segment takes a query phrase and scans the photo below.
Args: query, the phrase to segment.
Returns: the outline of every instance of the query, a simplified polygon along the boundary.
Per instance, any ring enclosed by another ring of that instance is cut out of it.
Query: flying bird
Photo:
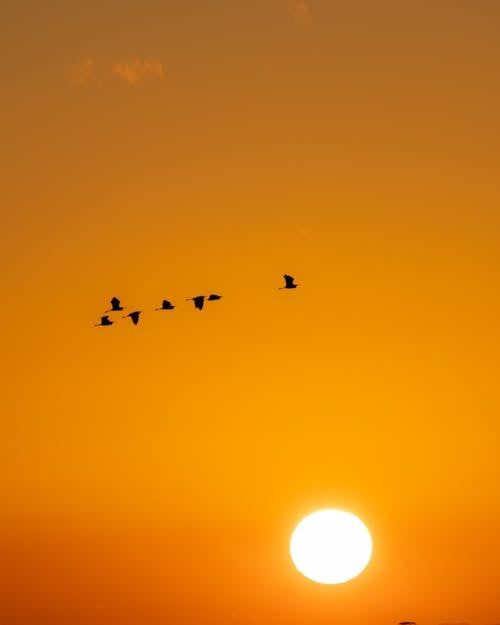
[[[209,300],[207,301],[213,301],[221,299],[223,297],[220,295],[214,294],[210,294],[207,299]]]
[[[134,311],[132,312],[122,318],[130,317],[133,324],[136,325],[138,324],[139,318],[141,311]]]
[[[171,310],[175,308],[175,306],[171,304],[171,302],[167,300],[162,300],[162,304],[160,308],[156,308],[155,310]]]
[[[96,324],[93,325],[97,326],[109,326],[113,324],[114,322],[110,320],[108,315],[107,315],[100,317],[100,323]]]
[[[206,296],[202,295],[203,296],[198,296],[190,298],[187,298],[186,302],[192,300],[194,303],[195,308],[196,308],[201,311],[203,309],[204,301]]]
[[[284,287],[280,287],[280,289],[292,289],[297,288],[298,285],[294,283],[294,278],[291,276],[286,274],[283,276],[285,280],[285,285]]]
[[[403,621],[398,623],[400,624],[398,625],[416,625],[416,623],[412,621]]]
[[[120,305],[120,301],[118,298],[114,297],[111,300],[111,304],[112,308],[104,312],[111,312],[122,311],[123,309],[124,308]]]

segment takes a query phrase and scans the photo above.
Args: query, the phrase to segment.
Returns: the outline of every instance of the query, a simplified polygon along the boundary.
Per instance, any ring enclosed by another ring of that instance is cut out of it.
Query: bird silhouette
[[[139,318],[141,311],[133,311],[122,318],[130,317],[133,324],[136,325],[138,324]]]
[[[223,297],[220,295],[214,294],[210,294],[207,299],[209,301],[213,301],[221,299]]]
[[[200,296],[196,296],[191,298],[187,298],[186,302],[192,300],[194,303],[195,308],[196,308],[201,311],[203,309],[204,301],[206,296],[202,295]]]
[[[294,283],[294,278],[291,276],[286,274],[283,276],[285,280],[285,285],[284,287],[280,287],[280,289],[292,289],[297,288],[298,285]]]
[[[109,326],[113,324],[114,322],[110,320],[108,315],[107,315],[100,317],[100,323],[96,324],[93,325],[97,326]]]
[[[104,312],[111,312],[122,311],[124,308],[120,305],[120,301],[118,298],[114,297],[111,300],[111,304],[112,308]]]
[[[156,308],[155,310],[171,310],[175,308],[175,306],[171,304],[171,302],[167,300],[162,300],[162,304],[160,308]]]
[[[413,621],[403,621],[398,623],[400,624],[398,625],[415,625],[417,624]]]

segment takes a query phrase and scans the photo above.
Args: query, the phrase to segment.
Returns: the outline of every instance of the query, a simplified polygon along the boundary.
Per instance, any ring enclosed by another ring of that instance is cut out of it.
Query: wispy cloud
[[[141,59],[136,57],[132,59],[119,61],[112,64],[111,69],[111,73],[117,77],[125,81],[131,85],[134,85],[141,81],[148,79],[156,79],[161,80],[165,77],[162,63],[156,59]]]
[[[70,70],[70,80],[75,83],[84,86],[90,81],[94,74],[95,70],[95,63],[92,57],[86,57],[81,61],[73,65]]]
[[[312,26],[312,18],[310,6],[308,0],[289,0],[288,5],[288,9],[291,16],[296,26],[304,30],[309,30]]]

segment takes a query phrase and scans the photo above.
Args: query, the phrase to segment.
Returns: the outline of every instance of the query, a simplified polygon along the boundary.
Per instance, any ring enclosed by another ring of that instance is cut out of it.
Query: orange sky
[[[41,2],[8,0],[3,10],[2,131],[3,380],[2,476],[0,622],[10,625],[308,624],[387,625],[413,619],[420,625],[456,624],[491,625],[500,620],[499,351],[499,215],[500,5],[496,0],[233,0]],[[288,553],[289,534],[305,514],[330,505],[357,513],[371,530],[375,548],[370,565],[357,580],[338,586],[316,585],[295,572]],[[110,328],[93,327],[115,294],[128,307],[145,311],[137,328],[125,319]],[[199,312],[184,298],[213,292],[225,296]],[[294,275],[301,286],[293,291],[278,290],[285,272]],[[152,312],[164,297],[178,305],[170,314]]]

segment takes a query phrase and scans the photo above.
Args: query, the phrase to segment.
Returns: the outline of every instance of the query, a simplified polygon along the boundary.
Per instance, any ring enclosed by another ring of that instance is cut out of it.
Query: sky
[[[2,221],[0,254],[3,267],[1,494],[0,620],[9,625],[157,625],[166,623],[219,625],[392,624],[411,619],[422,625],[493,625],[500,622],[499,347],[499,286],[500,4],[495,0],[156,0],[6,1],[2,6]],[[289,554],[290,532],[305,515],[322,508],[339,508],[357,514],[372,532],[373,556],[366,570],[353,581],[333,587],[312,583],[295,570]],[[112,327],[94,327],[114,296],[142,316],[137,326],[115,314]],[[211,292],[224,296],[198,312],[187,298]],[[296,277],[298,289],[280,290],[285,272]],[[164,297],[177,305],[172,312],[154,312]]]

